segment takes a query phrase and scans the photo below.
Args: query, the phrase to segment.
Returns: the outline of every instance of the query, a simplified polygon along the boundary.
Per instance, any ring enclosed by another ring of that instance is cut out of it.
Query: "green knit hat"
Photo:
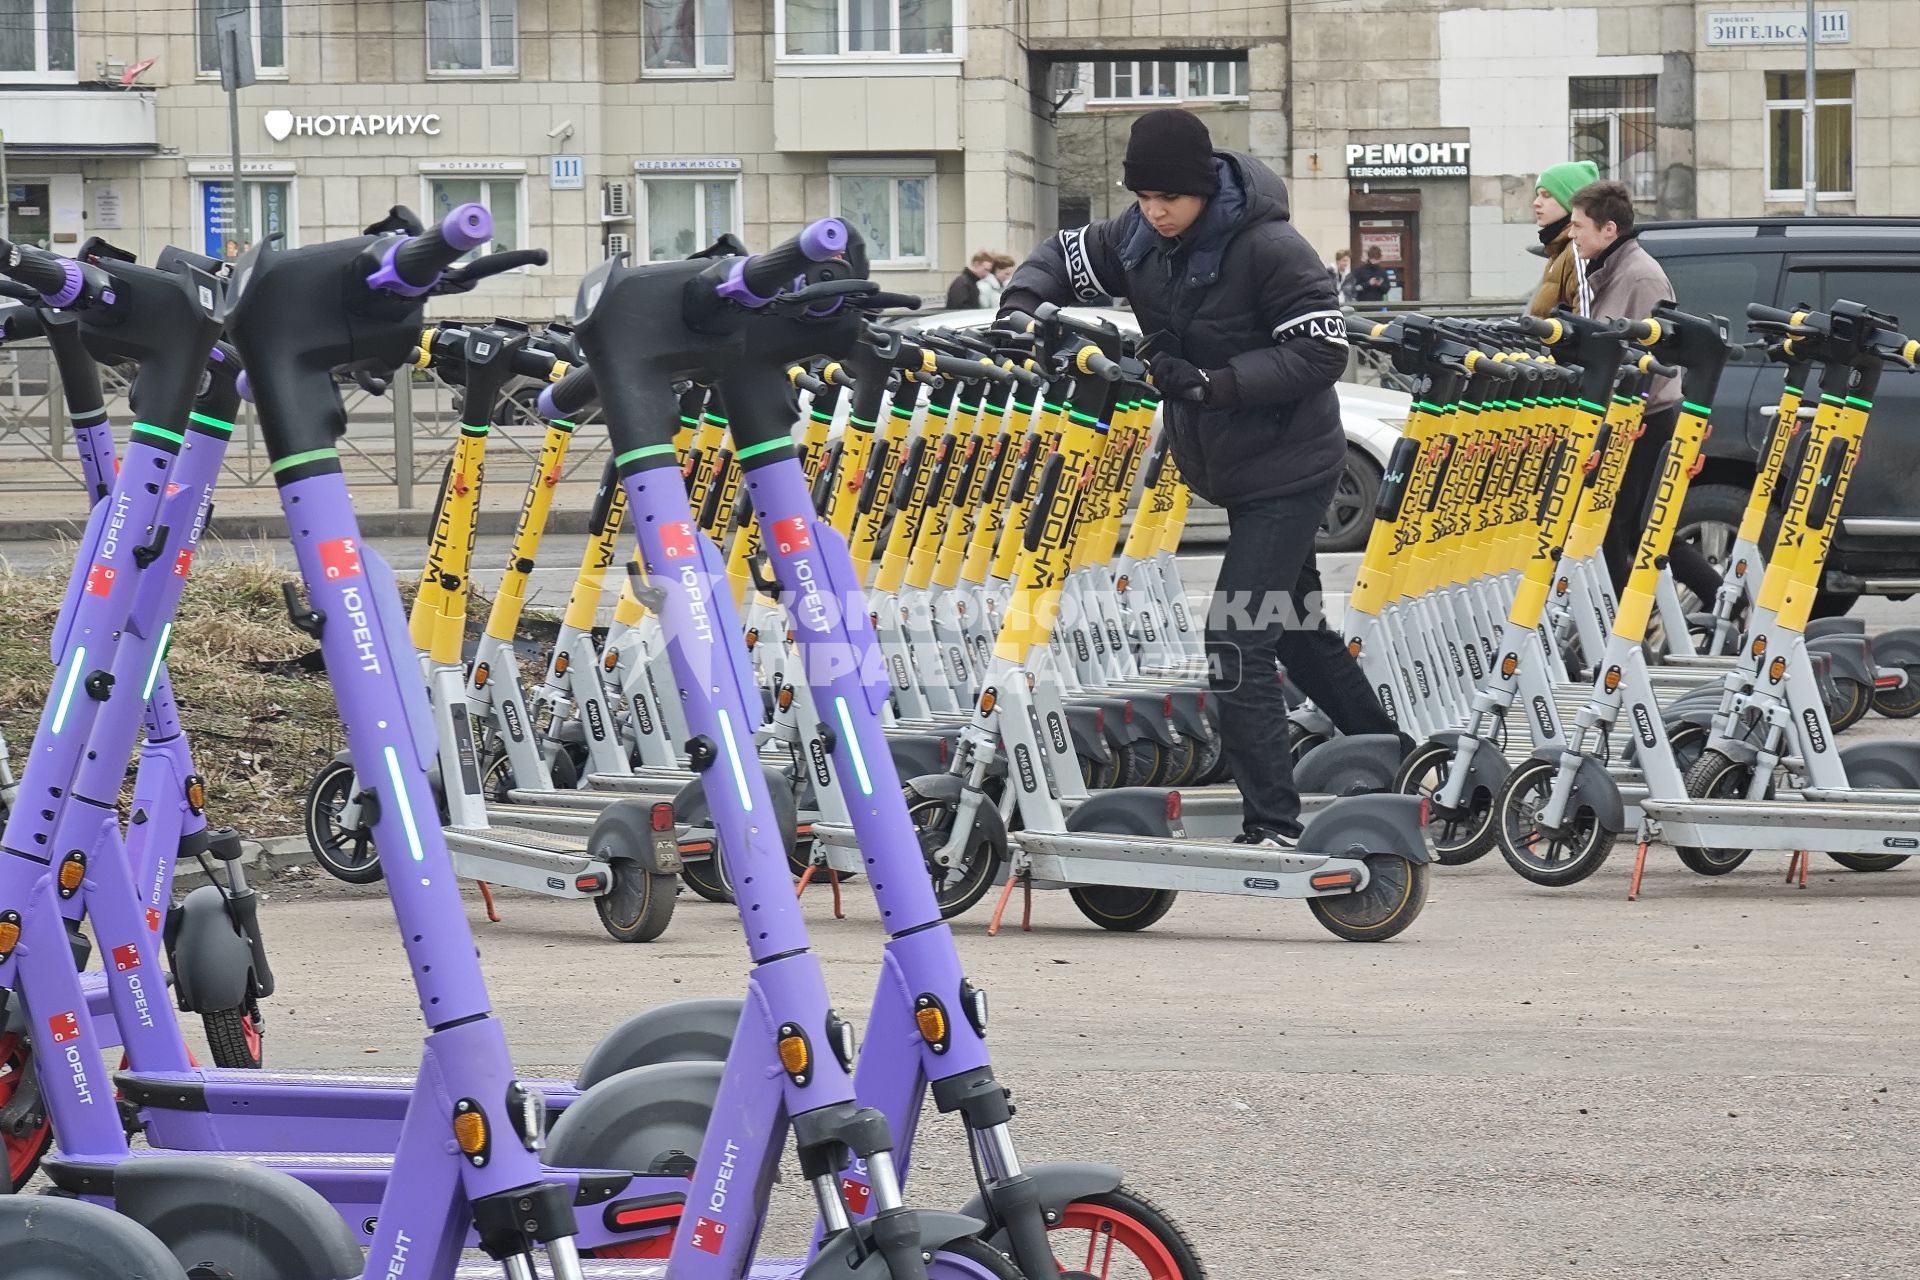
[[[1583,187],[1599,179],[1597,167],[1592,161],[1573,161],[1552,166],[1541,173],[1536,183],[1536,189],[1545,189],[1564,209],[1571,210],[1573,195]]]

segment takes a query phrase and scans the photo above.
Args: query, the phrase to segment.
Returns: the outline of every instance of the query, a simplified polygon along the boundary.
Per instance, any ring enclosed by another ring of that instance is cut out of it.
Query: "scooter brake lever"
[[[471,290],[480,280],[525,266],[545,265],[549,258],[544,249],[521,249],[488,254],[468,264],[448,269],[432,291],[438,295],[465,293]]]

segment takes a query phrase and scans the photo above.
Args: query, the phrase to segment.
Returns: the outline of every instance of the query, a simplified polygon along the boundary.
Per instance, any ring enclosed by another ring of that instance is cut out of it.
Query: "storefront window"
[[[275,234],[282,236],[282,247],[295,247],[296,221],[293,209],[293,183],[291,179],[242,180],[242,195],[245,205],[240,225],[236,227],[231,216],[231,187],[227,178],[197,179],[196,215],[200,230],[201,252],[210,257],[233,260],[253,244]]]
[[[684,74],[725,74],[731,67],[731,20],[729,0],[643,0],[642,16],[643,66],[645,75]]]
[[[847,219],[865,238],[869,260],[876,265],[919,265],[932,261],[931,227],[932,175],[839,174],[834,180],[835,215]]]
[[[74,16],[72,0],[0,0],[0,77],[16,80],[44,78],[71,81],[75,67],[74,44]]]
[[[493,241],[469,253],[460,261],[469,261],[485,252],[499,252],[516,248],[519,244],[520,205],[523,182],[520,178],[483,179],[429,178],[428,183],[428,223],[439,223],[456,207],[469,203],[479,203],[488,209],[493,221]]]
[[[738,179],[650,178],[641,183],[644,201],[643,217],[646,230],[647,261],[654,262],[683,259],[712,244],[722,234],[741,231],[736,217]]]

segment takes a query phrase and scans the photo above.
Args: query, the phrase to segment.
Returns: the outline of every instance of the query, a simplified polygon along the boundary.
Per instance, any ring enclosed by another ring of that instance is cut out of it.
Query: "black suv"
[[[1727,317],[1736,342],[1752,339],[1744,321],[1749,301],[1785,308],[1849,299],[1903,320],[1908,333],[1920,334],[1920,219],[1821,217],[1645,223],[1640,242],[1663,265],[1683,310]],[[1904,599],[1920,587],[1920,376],[1890,367],[1879,387],[1860,462],[1853,475],[1825,572],[1817,613],[1844,613],[1863,593]],[[1683,535],[1692,536],[1718,565],[1723,562],[1751,490],[1758,452],[1764,447],[1783,382],[1782,367],[1749,360],[1727,366],[1715,403],[1705,466],[1692,485],[1681,519]]]

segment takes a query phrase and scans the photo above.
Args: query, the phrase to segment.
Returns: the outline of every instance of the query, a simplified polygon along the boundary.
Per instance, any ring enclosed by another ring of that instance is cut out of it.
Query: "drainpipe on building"
[[[1803,131],[1803,184],[1805,216],[1812,217],[1817,213],[1818,180],[1816,162],[1816,131],[1815,127],[1817,22],[1816,0],[1807,0],[1806,8]]]

